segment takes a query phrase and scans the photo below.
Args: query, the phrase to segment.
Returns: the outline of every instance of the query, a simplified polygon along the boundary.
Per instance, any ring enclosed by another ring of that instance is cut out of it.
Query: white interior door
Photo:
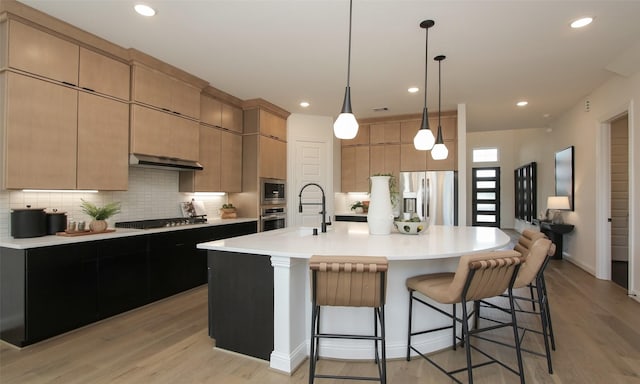
[[[328,177],[329,173],[326,165],[328,158],[327,143],[319,140],[299,140],[296,142],[295,165],[295,190],[297,199],[293,224],[295,226],[316,227],[320,229],[322,205],[322,191],[317,187],[312,185],[305,188],[301,200],[298,196],[302,187],[309,183],[315,183],[320,185],[324,191],[325,195],[326,211],[326,220],[330,222],[330,214],[333,200],[333,196]],[[299,214],[299,205],[301,201],[303,204],[303,212]]]

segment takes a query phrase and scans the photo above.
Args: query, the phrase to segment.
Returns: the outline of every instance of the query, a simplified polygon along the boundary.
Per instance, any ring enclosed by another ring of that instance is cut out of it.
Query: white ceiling
[[[467,131],[477,131],[547,127],[555,117],[583,100],[592,91],[612,76],[629,75],[640,69],[640,1],[457,1],[353,0],[351,87],[353,111],[357,118],[381,117],[391,115],[422,113],[426,32],[418,26],[422,20],[433,19],[436,25],[429,30],[428,107],[430,112],[437,111],[437,64],[432,58],[440,53],[448,57],[442,64],[442,110],[454,110],[459,102],[467,104]],[[263,98],[291,112],[335,117],[341,110],[347,73],[349,2],[345,0],[144,0],[158,11],[153,18],[143,18],[133,11],[134,0],[21,0],[26,4],[126,48],[133,47],[206,80],[213,86],[242,99]],[[573,19],[588,15],[596,18],[590,27],[573,31],[567,26]],[[526,108],[516,108],[515,103],[523,98],[530,102]],[[420,86],[420,93],[410,95],[406,89],[411,86]],[[312,103],[306,110],[297,105],[303,100]],[[387,112],[373,112],[378,107],[388,107]]]

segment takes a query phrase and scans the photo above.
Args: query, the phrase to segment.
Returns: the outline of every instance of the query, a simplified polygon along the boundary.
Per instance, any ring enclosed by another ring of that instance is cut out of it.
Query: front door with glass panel
[[[500,227],[500,167],[483,167],[481,168],[473,168],[472,173],[472,209],[473,213],[472,222],[474,226]]]

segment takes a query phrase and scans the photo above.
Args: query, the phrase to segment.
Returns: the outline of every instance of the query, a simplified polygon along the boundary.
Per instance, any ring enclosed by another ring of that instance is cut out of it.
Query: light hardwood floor
[[[151,305],[20,350],[4,343],[0,343],[0,384],[53,383],[75,384],[152,383],[166,384],[187,383],[262,384],[281,383],[301,384],[308,382],[308,364],[304,363],[291,377],[270,370],[267,362],[212,349],[212,341],[207,334],[207,292],[204,286]],[[631,384],[640,383],[640,304],[627,296],[624,290],[612,282],[598,280],[566,261],[552,260],[546,274],[558,349],[553,353],[554,375],[547,374],[544,358],[524,354],[526,379],[528,383]],[[449,379],[420,358],[409,362],[398,360],[388,362],[388,383],[451,383]],[[517,383],[517,376],[495,365],[474,370],[474,378],[477,383]],[[375,364],[320,360],[319,368],[342,371],[348,374],[371,372]],[[446,350],[435,355],[440,359],[458,366],[464,363],[464,352],[460,348],[456,351]],[[513,350],[490,345],[489,349],[507,360],[513,361]],[[526,337],[530,347],[542,348],[538,337]],[[337,383],[342,381],[317,380],[316,383]]]

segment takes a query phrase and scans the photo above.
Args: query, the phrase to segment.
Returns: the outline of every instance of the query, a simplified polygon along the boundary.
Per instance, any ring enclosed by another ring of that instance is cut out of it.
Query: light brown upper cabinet
[[[77,189],[118,190],[126,190],[128,186],[129,148],[129,104],[89,93],[78,92],[78,112]]]
[[[354,139],[345,140],[341,140],[341,146],[367,145],[368,146],[370,142],[370,124],[359,124],[358,133]]]
[[[222,122],[221,127],[235,132],[242,133],[243,131],[243,112],[241,108],[236,107],[229,105],[225,103],[222,103]]]
[[[20,70],[72,85],[78,85],[79,59],[79,46],[45,32],[24,24],[15,20],[8,20],[8,66]]]
[[[341,192],[369,192],[370,162],[370,156],[369,145],[366,146],[356,146],[342,147],[341,160],[342,164],[341,181]]]
[[[397,177],[399,176],[401,160],[401,149],[400,144],[388,144],[384,145],[370,145],[370,171],[371,175],[382,174],[391,174]]]
[[[379,144],[395,144],[400,143],[401,134],[400,123],[398,122],[390,122],[386,123],[378,123],[370,125],[370,145]]]
[[[130,66],[124,63],[81,47],[80,52],[79,87],[95,92],[112,96],[124,100],[129,100],[130,88]]]
[[[257,134],[260,139],[251,142],[255,142],[258,148],[250,149],[246,146],[242,149],[245,151],[257,151],[258,155],[257,159],[258,163],[257,165],[258,177],[281,179],[286,179],[287,170],[286,167],[286,153],[287,149],[286,136],[286,119],[281,117],[262,108],[253,108],[244,111],[244,134]],[[252,157],[248,152],[246,158]]]
[[[192,85],[179,80],[161,72],[137,63],[133,65],[132,94],[132,100],[170,112],[197,119],[200,119],[200,89]]]
[[[43,31],[13,20],[8,20],[8,55],[9,67],[69,85],[77,86],[86,90],[115,97],[124,100],[129,100],[130,86],[130,65],[98,53]]]
[[[260,177],[286,180],[286,142],[260,135],[259,140],[259,168],[258,168]]]
[[[133,104],[131,108],[130,148],[133,153],[195,161],[199,161],[199,122],[181,117],[172,114]]]
[[[4,167],[4,189],[79,189],[126,190],[128,182],[128,133],[129,111],[128,104],[111,99],[12,72],[6,72],[1,75],[0,88],[6,90],[6,108],[2,122],[6,140],[3,144],[6,155]]]
[[[199,138],[199,147],[200,157],[199,162],[203,167],[203,171],[188,171],[180,172],[180,192],[242,192],[242,136],[231,132],[201,124]]]
[[[210,125],[218,127],[222,127],[222,102],[214,98],[204,94],[201,94],[200,102],[201,104],[201,113],[200,118],[201,122]]]
[[[200,119],[202,123],[230,130],[235,132],[242,133],[243,131],[243,112],[241,108],[235,107],[225,103],[215,98],[203,93],[201,96],[201,115]]]
[[[279,140],[286,141],[286,120],[267,111],[260,108],[259,113],[259,130],[260,134]]]
[[[10,72],[0,74],[1,86],[6,87],[6,109],[2,119],[4,135],[4,188],[9,189],[75,189],[76,183],[77,112],[78,92],[70,88]]]

